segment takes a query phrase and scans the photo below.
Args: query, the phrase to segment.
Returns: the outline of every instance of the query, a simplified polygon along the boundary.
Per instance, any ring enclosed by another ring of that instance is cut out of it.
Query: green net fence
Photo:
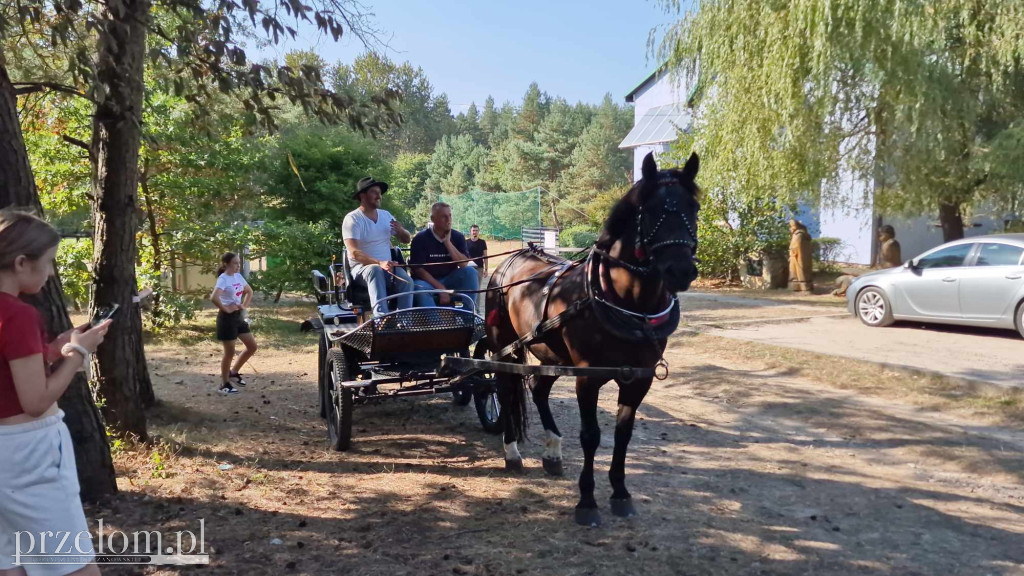
[[[440,200],[452,205],[453,228],[468,234],[471,225],[476,224],[480,226],[482,234],[487,238],[520,239],[522,227],[536,227],[541,225],[538,209],[538,194],[537,190],[520,192],[490,192],[475,190],[459,195],[442,195]]]

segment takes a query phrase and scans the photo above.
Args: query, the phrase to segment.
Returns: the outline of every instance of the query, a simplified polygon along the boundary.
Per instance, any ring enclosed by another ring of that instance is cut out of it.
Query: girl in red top
[[[51,226],[32,215],[9,210],[0,210],[0,453],[4,456],[0,470],[0,576],[45,575],[99,575],[98,567],[90,562],[94,554],[80,498],[73,448],[69,433],[57,403],[76,373],[102,341],[109,325],[109,320],[91,329],[67,331],[47,345],[40,316],[35,308],[19,299],[19,294],[38,294],[53,272],[53,264],[60,236]],[[65,563],[16,565],[18,554],[39,554],[39,532],[71,535],[60,550],[54,550],[52,541],[45,554],[64,557]],[[36,547],[30,550],[26,534],[35,534]]]

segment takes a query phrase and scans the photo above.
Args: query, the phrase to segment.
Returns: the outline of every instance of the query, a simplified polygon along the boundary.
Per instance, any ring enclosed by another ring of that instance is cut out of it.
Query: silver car
[[[997,328],[1015,329],[1024,336],[1024,240],[1024,234],[1004,234],[966,238],[944,244],[906,262],[903,266],[869,273],[856,278],[847,289],[848,310],[869,326],[887,326],[898,320],[909,320]]]

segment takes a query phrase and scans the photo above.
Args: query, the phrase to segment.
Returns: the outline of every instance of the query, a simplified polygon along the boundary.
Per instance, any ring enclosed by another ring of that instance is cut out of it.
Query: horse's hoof
[[[597,528],[601,525],[601,519],[599,511],[595,508],[576,508],[574,513],[575,521],[578,525]]]
[[[544,471],[551,476],[563,476],[563,467],[561,459],[556,459],[542,458],[542,463]]]
[[[506,470],[511,472],[518,473],[524,473],[524,467],[522,459],[511,460],[505,459],[505,466]]]
[[[610,499],[611,509],[613,515],[623,518],[627,518],[639,515],[638,514],[632,502],[631,496],[623,499]]]

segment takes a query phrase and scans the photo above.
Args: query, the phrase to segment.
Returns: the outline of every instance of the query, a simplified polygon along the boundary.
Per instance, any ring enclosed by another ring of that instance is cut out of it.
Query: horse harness
[[[633,341],[646,341],[655,346],[657,340],[666,338],[677,328],[680,318],[678,299],[669,295],[669,304],[664,310],[652,315],[633,312],[616,305],[602,297],[599,278],[602,263],[595,261],[595,256],[606,259],[617,264],[626,264],[595,247],[590,249],[586,258],[582,260],[568,260],[548,255],[531,243],[529,248],[508,259],[502,268],[507,269],[513,260],[522,254],[532,254],[559,268],[549,277],[542,290],[543,300],[541,309],[542,319],[531,332],[506,346],[491,356],[490,360],[500,360],[516,356],[521,352],[542,339],[550,332],[559,328],[590,307],[604,328],[621,338]],[[545,319],[551,295],[557,282],[570,270],[582,264],[584,268],[586,296],[574,302],[560,313],[549,319]],[[668,376],[668,365],[662,356],[655,369],[632,368],[628,366],[607,369],[613,377],[627,381],[649,372],[660,381]],[[501,300],[500,309],[507,310],[506,291],[501,289],[498,293]]]

